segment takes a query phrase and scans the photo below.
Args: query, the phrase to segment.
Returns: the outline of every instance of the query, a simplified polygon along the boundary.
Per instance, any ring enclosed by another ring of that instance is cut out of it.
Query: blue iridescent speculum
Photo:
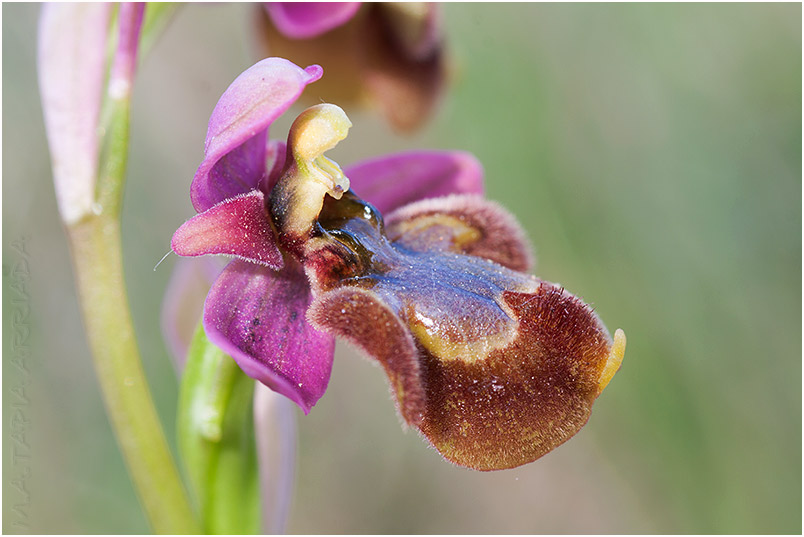
[[[349,190],[349,179],[324,153],[345,137],[351,123],[339,107],[324,103],[303,112],[290,131],[286,168],[267,200],[280,247],[304,266],[314,299],[306,315],[315,328],[349,339],[384,366],[402,418],[417,429],[451,462],[482,470],[510,468],[532,461],[570,438],[587,422],[594,401],[618,369],[624,355],[625,335],[618,329],[613,339],[592,309],[560,287],[527,274],[531,256],[516,221],[500,207],[475,195],[457,195],[420,201],[393,211],[385,221],[376,209]]]

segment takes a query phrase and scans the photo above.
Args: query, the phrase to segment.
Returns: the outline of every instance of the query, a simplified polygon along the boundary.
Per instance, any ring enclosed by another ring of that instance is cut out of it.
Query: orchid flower
[[[482,197],[482,171],[474,158],[463,152],[420,152],[389,156],[343,169],[323,154],[345,138],[351,123],[341,108],[323,103],[305,110],[292,124],[286,143],[268,140],[269,125],[296,101],[306,86],[323,76],[319,65],[301,68],[282,58],[267,58],[242,73],[224,93],[211,116],[203,160],[193,179],[190,196],[198,213],[175,232],[171,246],[178,255],[222,254],[235,257],[214,283],[205,302],[203,324],[209,339],[234,359],[246,374],[296,402],[307,413],[325,391],[331,370],[335,335],[350,341],[383,366],[402,419],[419,430],[445,458],[457,464],[481,470],[511,468],[537,459],[575,434],[588,420],[592,404],[617,370],[624,356],[625,336],[619,329],[612,338],[593,310],[559,286],[526,274],[533,260],[524,233],[511,215]]]
[[[409,131],[419,127],[430,114],[439,100],[446,76],[446,62],[442,39],[440,7],[433,3],[411,2],[398,3],[320,2],[268,2],[257,12],[258,36],[262,55],[283,56],[301,65],[313,62],[321,64],[331,76],[317,86],[317,95],[328,101],[344,104],[365,103],[378,106],[394,128],[401,131]]]

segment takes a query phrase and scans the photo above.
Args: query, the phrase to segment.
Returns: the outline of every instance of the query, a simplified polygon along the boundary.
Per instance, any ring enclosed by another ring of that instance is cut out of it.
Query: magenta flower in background
[[[410,131],[420,126],[432,113],[440,99],[445,84],[447,65],[441,30],[441,7],[435,3],[317,3],[270,2],[262,5],[255,15],[260,56],[281,56],[301,65],[317,63],[327,71],[328,77],[316,86],[316,97],[345,106],[358,104],[378,107],[394,128],[400,131]]]
[[[241,74],[223,94],[210,119],[204,158],[193,180],[190,197],[199,213],[178,229],[171,244],[179,255],[221,254],[235,257],[214,283],[205,301],[203,323],[209,340],[233,357],[246,374],[296,402],[307,413],[323,394],[330,378],[335,334],[348,339],[384,366],[401,417],[419,430],[451,462],[483,470],[509,468],[532,461],[567,440],[586,423],[594,401],[618,369],[624,353],[625,337],[619,329],[613,339],[590,307],[560,287],[524,273],[531,265],[530,247],[516,221],[498,205],[482,199],[481,168],[472,156],[459,152],[415,152],[380,158],[342,170],[323,154],[345,138],[351,123],[339,107],[324,103],[305,110],[291,126],[287,144],[268,140],[268,128],[323,71],[317,64],[303,69],[282,58],[266,58]]]
[[[346,23],[353,18],[361,6],[360,2],[269,2],[264,4],[264,8],[271,18],[273,22],[286,37],[294,39],[307,39],[317,37]]]

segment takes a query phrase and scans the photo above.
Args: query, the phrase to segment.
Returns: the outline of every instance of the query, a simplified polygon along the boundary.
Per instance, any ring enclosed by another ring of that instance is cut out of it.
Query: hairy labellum
[[[484,243],[501,242],[499,238],[471,225],[479,213],[503,215],[498,208],[473,195],[444,199],[446,207],[461,205],[459,212],[437,211],[437,203],[430,203],[429,224],[415,224],[417,218],[398,219],[386,232],[380,214],[350,192],[339,200],[327,199],[318,221],[320,225],[304,263],[317,297],[307,316],[319,328],[350,340],[381,362],[387,373],[401,414],[408,424],[417,427],[446,458],[460,465],[486,470],[514,467],[536,459],[574,435],[588,420],[592,404],[604,386],[603,373],[610,361],[622,358],[611,354],[612,339],[598,318],[585,304],[559,287],[502,265],[520,266],[525,255],[510,248],[488,249]],[[387,237],[411,225],[417,231],[393,241]],[[477,250],[494,252],[494,260],[464,254]]]
[[[378,211],[351,191],[338,169],[323,182],[317,173],[301,173],[291,167],[271,194],[271,210],[279,235],[279,245],[299,258],[308,274],[314,299],[306,315],[314,327],[348,339],[383,364],[401,415],[408,424],[416,427],[446,458],[460,465],[486,470],[515,467],[538,458],[575,434],[588,420],[592,404],[621,362],[625,344],[621,330],[614,341],[591,308],[562,288],[522,272],[530,265],[530,254],[516,221],[499,207],[472,194],[431,199],[406,206],[389,215],[387,227]],[[307,201],[303,208],[295,207],[302,194]],[[309,198],[312,191],[321,192],[317,202]]]

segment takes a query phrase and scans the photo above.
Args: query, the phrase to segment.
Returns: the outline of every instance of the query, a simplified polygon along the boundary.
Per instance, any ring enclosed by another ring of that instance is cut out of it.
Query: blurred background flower
[[[436,3],[416,2],[291,3],[269,2],[254,5],[255,48],[259,57],[276,56],[286,58],[299,65],[321,64],[327,76],[318,83],[317,96],[321,101],[335,103],[342,107],[364,105],[378,109],[398,132],[409,132],[422,126],[434,111],[444,89],[447,65],[443,43],[441,18],[442,6]],[[318,104],[309,93],[302,96],[308,104]]]
[[[447,465],[412,432],[401,435],[381,370],[346,347],[339,347],[328,393],[308,416],[299,419],[298,480],[287,531],[297,533],[577,533],[797,533],[801,532],[801,8],[798,4],[605,5],[447,4],[443,6],[444,34],[457,63],[457,77],[432,120],[413,137],[395,138],[383,119],[344,105],[355,127],[331,155],[337,162],[354,162],[375,155],[421,147],[468,150],[477,156],[485,169],[487,197],[499,201],[518,217],[536,247],[539,276],[565,285],[591,303],[609,325],[628,328],[628,360],[594,408],[589,425],[568,443],[530,466],[486,475]],[[15,506],[25,505],[32,532],[135,533],[148,531],[102,408],[80,322],[51,178],[36,83],[35,44],[38,5],[12,4],[3,6],[4,333],[8,333],[16,309],[11,241],[26,236],[30,268],[30,377],[4,359],[4,532],[21,531]],[[168,248],[172,232],[193,213],[187,186],[203,153],[203,139],[210,111],[229,82],[255,61],[249,37],[242,31],[256,9],[247,5],[184,6],[141,68],[134,93],[132,145],[123,224],[125,270],[145,367],[170,436],[176,401],[176,379],[160,329],[158,312],[175,257],[152,269]],[[19,400],[12,391],[26,381],[27,442],[32,448],[27,500],[11,482],[17,475],[10,422]],[[4,356],[14,356],[10,338],[4,338]]]

